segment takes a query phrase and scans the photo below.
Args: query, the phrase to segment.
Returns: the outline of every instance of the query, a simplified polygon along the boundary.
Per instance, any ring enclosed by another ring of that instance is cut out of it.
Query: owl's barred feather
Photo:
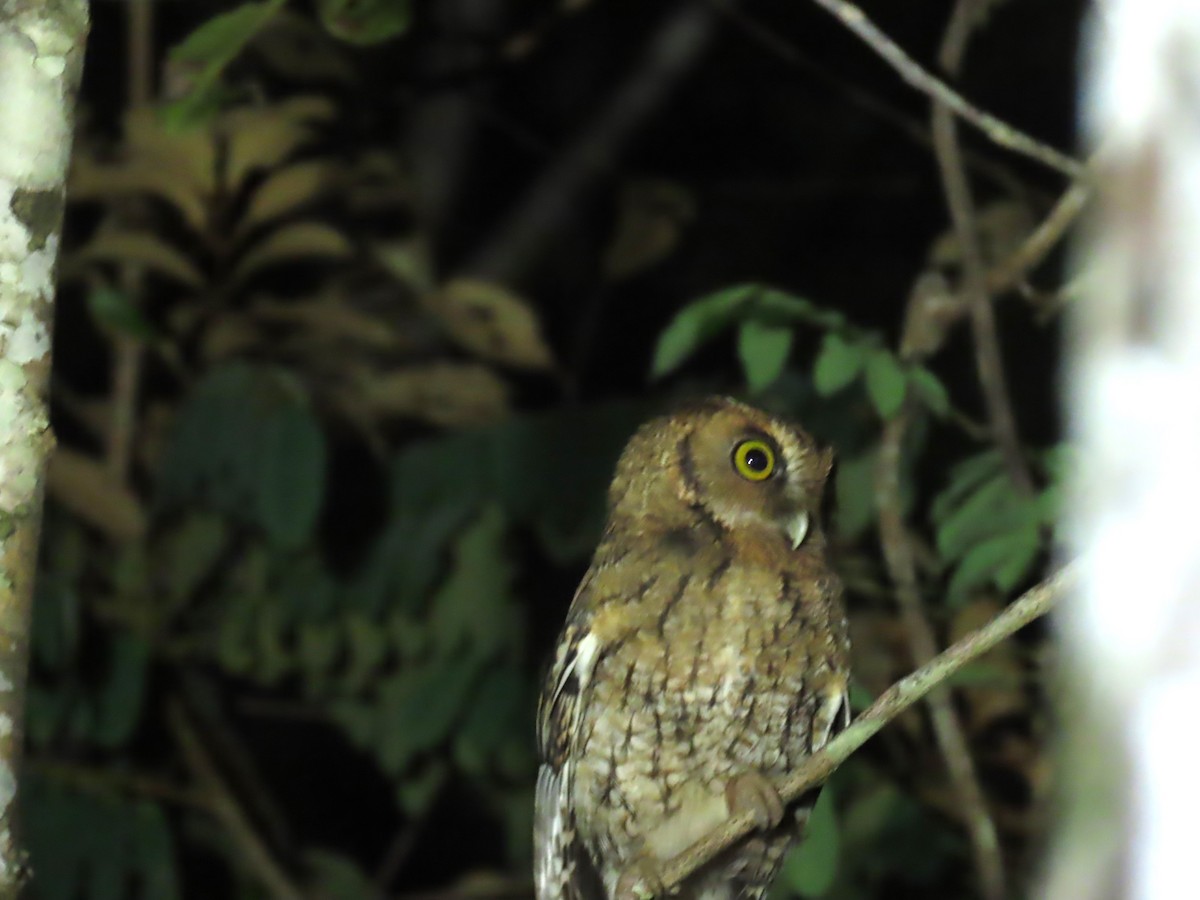
[[[847,716],[848,642],[840,582],[829,566],[817,512],[832,458],[796,427],[731,399],[717,398],[644,425],[624,449],[609,494],[609,518],[600,545],[572,603],[539,708],[538,739],[542,759],[535,809],[535,878],[538,900],[624,900],[655,881],[661,864],[745,808],[763,813],[764,828],[688,879],[680,893],[703,900],[762,897],[789,847],[799,837],[814,793],[777,822],[778,800],[771,786],[827,740]]]

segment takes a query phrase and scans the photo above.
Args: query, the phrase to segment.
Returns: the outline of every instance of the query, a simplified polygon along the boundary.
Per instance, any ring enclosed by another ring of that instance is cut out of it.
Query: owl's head
[[[631,440],[622,455],[610,495],[612,508],[636,516],[669,520],[672,507],[708,517],[728,529],[747,529],[776,532],[796,549],[806,540],[816,519],[833,459],[832,450],[823,449],[800,427],[727,397],[712,397],[645,424]]]

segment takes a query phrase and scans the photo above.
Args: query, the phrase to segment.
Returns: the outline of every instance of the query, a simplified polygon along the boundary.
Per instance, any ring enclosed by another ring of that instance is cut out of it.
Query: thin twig
[[[154,776],[111,769],[103,769],[73,762],[34,757],[24,763],[27,772],[83,790],[102,795],[122,794],[143,797],[211,812],[210,798],[200,791],[175,784]]]
[[[1078,568],[1071,564],[1030,590],[984,626],[961,639],[932,660],[889,688],[845,730],[814,754],[806,759],[776,787],[785,803],[794,802],[814,787],[824,782],[838,767],[893,719],[927,696],[930,691],[942,685],[966,664],[980,657],[1028,624],[1047,613],[1059,598],[1078,582]],[[722,826],[665,863],[661,871],[664,890],[669,893],[699,868],[756,830],[755,814],[749,813],[728,820]]]
[[[118,333],[112,337],[113,354],[110,414],[107,433],[106,464],[108,474],[116,485],[125,484],[131,461],[143,356],[142,340],[128,334]],[[149,103],[153,93],[153,5],[151,0],[133,0],[128,5],[126,14],[128,103],[130,108],[139,108]],[[144,282],[144,273],[140,267],[128,264],[120,270],[120,286],[130,302],[140,295]]]
[[[1074,179],[1082,177],[1086,169],[1079,161],[1037,140],[972,104],[942,81],[924,69],[872,22],[859,7],[845,0],[813,0],[820,6],[830,12],[881,56],[906,82],[945,105],[957,115],[980,130],[994,143],[1039,162]]]
[[[963,164],[956,126],[950,107],[939,98],[934,98],[931,127],[935,154],[963,263],[963,290],[974,339],[976,361],[993,439],[999,444],[1013,483],[1024,493],[1032,492],[1032,482],[1022,458],[1001,357],[992,304],[985,285],[986,271],[978,233],[973,196]],[[876,490],[879,507],[879,529],[885,560],[895,587],[901,615],[915,664],[921,665],[937,653],[936,637],[925,613],[900,495],[902,446],[912,410],[911,399],[901,414],[885,424],[877,472]],[[966,825],[975,860],[982,896],[988,900],[1004,900],[1006,893],[1003,853],[967,741],[947,688],[932,691],[927,700],[935,738]],[[978,0],[956,0],[939,52],[939,63],[952,76],[959,72],[978,6]]]
[[[381,900],[386,897],[386,889],[397,877],[425,829],[436,802],[440,798],[445,781],[442,777],[434,790],[421,806],[394,836],[376,869],[373,880]]]
[[[976,225],[972,193],[963,165],[956,127],[951,110],[940,99],[935,99],[932,117],[934,148],[955,233],[963,261],[963,286],[974,340],[977,368],[993,438],[998,444],[1013,484],[1024,494],[1032,493],[1033,485],[1022,454],[999,346],[994,310],[986,287],[986,271]],[[949,74],[957,74],[965,50],[976,0],[958,0],[948,26],[939,57]]]
[[[932,139],[926,122],[894,108],[878,96],[828,69],[808,56],[798,47],[775,32],[746,9],[731,0],[708,0],[711,4],[750,39],[784,63],[804,71],[840,95],[850,104],[892,127],[916,145],[927,149],[932,147]],[[979,154],[967,154],[967,160],[972,170],[990,180],[998,187],[1015,196],[1028,196],[1030,191],[1009,168]]]
[[[270,896],[284,900],[305,900],[306,896],[272,854],[266,843],[260,836],[204,747],[181,702],[175,700],[169,707],[168,716],[172,732],[186,762],[203,791],[209,796],[212,813],[222,824],[250,869],[257,877]]]
[[[876,473],[876,496],[879,513],[879,532],[886,564],[894,586],[901,617],[914,665],[923,665],[936,656],[937,645],[932,627],[925,615],[911,541],[904,524],[900,474],[902,448],[913,405],[911,397],[903,411],[884,425]],[[982,895],[989,900],[1003,900],[1005,895],[1003,859],[996,830],[987,808],[986,798],[980,785],[968,744],[953,706],[949,690],[943,686],[930,691],[926,698],[935,739],[966,822],[980,877]]]
[[[1033,269],[1040,264],[1063,237],[1085,208],[1094,193],[1094,186],[1089,179],[1072,182],[1043,220],[1008,258],[988,272],[985,283],[987,291],[993,295],[1002,293],[1014,287]]]
[[[463,268],[470,276],[509,284],[524,272],[576,205],[581,191],[589,182],[610,169],[619,150],[659,107],[708,45],[715,13],[707,6],[684,6],[669,15],[657,34],[651,38],[642,61],[561,156],[534,184],[515,210],[500,225],[496,233]]]

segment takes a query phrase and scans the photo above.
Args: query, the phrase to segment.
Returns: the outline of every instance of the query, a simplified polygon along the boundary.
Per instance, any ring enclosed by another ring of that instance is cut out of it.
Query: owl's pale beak
[[[808,533],[810,521],[809,513],[805,511],[801,511],[791,518],[786,525],[786,531],[792,542],[793,550],[798,549],[803,542]]]

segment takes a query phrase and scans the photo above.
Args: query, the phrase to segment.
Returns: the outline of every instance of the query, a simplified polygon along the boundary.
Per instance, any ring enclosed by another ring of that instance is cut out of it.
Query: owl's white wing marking
[[[812,749],[814,751],[818,750],[850,724],[851,712],[848,688],[841,684],[824,696],[824,702],[814,711]]]
[[[538,719],[538,741],[543,763],[539,770],[535,799],[534,828],[534,875],[537,900],[568,900],[579,895],[576,870],[582,851],[576,838],[573,805],[573,743],[586,702],[587,688],[599,656],[600,642],[591,632],[568,626],[546,684]]]
[[[558,771],[546,763],[539,768],[535,799],[534,828],[534,867],[535,895],[538,900],[566,900],[574,866],[571,846],[574,842],[574,828],[567,785],[569,781],[569,763]]]

